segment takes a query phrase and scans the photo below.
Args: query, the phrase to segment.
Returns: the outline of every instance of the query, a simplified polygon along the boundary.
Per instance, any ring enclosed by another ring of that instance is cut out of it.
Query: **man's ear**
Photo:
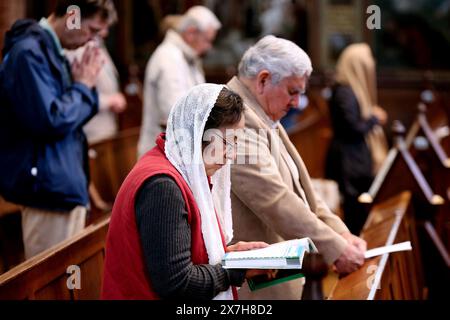
[[[262,70],[257,76],[256,88],[258,93],[259,94],[263,94],[266,87],[269,81],[271,81],[271,76],[269,71],[265,70]]]

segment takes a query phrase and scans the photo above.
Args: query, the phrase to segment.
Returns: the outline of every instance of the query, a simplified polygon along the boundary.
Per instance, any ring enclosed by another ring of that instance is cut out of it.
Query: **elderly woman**
[[[337,65],[336,80],[337,84],[333,89],[333,93],[330,103],[330,112],[334,131],[334,135],[327,159],[327,177],[338,182],[340,190],[344,199],[344,207],[345,221],[352,232],[358,234],[367,217],[364,207],[358,203],[358,196],[369,189],[375,174],[382,164],[387,154],[387,143],[381,126],[387,122],[387,113],[377,105],[376,76],[375,62],[370,47],[366,44],[352,44],[343,51]]]
[[[239,251],[267,247],[265,243],[242,243],[226,248],[233,237],[230,198],[230,169],[229,160],[235,159],[236,131],[244,127],[243,104],[240,97],[223,86],[207,84],[195,87],[174,106],[169,118],[167,132],[158,138],[156,147],[142,158],[127,178],[119,192],[113,211],[107,242],[102,299],[179,299],[200,300],[217,299],[224,300],[236,298],[235,286],[241,286],[246,278],[256,275],[260,271],[224,270],[220,264],[225,251]]]

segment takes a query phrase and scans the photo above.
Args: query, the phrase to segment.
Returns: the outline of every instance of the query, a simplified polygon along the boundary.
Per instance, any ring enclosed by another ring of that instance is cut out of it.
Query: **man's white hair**
[[[179,25],[177,29],[180,32],[184,32],[190,27],[194,27],[203,32],[207,31],[210,27],[215,30],[219,30],[222,26],[222,25],[214,13],[206,7],[202,6],[193,6],[184,14]]]
[[[291,41],[270,35],[263,38],[249,49],[245,53],[239,65],[239,76],[251,79],[255,78],[261,71],[266,70],[270,72],[272,79],[272,83],[277,84],[283,79],[292,76],[310,76],[313,70],[311,60],[304,50]]]

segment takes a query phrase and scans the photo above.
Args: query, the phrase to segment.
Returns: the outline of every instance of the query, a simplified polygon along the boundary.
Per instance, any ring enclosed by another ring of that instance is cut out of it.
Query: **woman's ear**
[[[271,76],[269,71],[265,70],[262,70],[257,76],[257,80],[256,85],[257,93],[261,95],[263,94],[266,87],[268,83],[268,81],[270,81]]]

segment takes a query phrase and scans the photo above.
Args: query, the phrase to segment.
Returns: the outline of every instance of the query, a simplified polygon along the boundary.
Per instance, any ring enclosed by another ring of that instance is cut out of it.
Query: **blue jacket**
[[[87,143],[82,128],[98,111],[98,94],[81,83],[72,83],[68,61],[60,55],[51,35],[33,20],[22,20],[15,23],[6,36],[3,52],[4,60],[0,67],[0,194],[9,201],[30,207],[48,210],[68,211],[79,205],[85,206],[89,203],[88,188],[88,170]]]

